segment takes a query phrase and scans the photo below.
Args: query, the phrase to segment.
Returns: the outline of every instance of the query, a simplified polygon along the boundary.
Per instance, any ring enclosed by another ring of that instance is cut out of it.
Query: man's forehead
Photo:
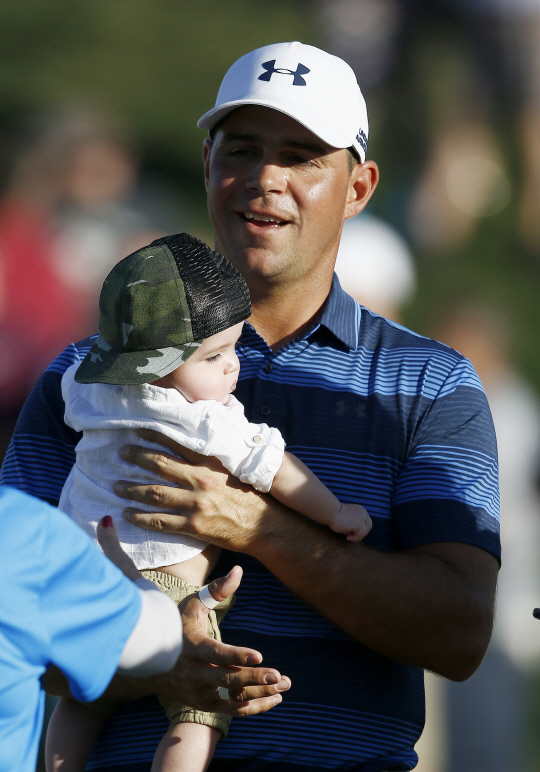
[[[302,124],[289,116],[278,110],[264,106],[254,105],[240,106],[229,113],[217,126],[214,133],[226,141],[240,140],[265,143],[284,144],[293,147],[310,149],[321,155],[330,153],[338,149],[327,144]]]

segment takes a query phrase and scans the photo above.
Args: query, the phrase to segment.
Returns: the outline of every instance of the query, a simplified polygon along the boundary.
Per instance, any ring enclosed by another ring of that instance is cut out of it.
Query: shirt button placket
[[[267,398],[265,395],[266,388],[265,387],[267,384],[263,378],[259,383],[259,405],[260,403],[259,411],[260,415],[266,418],[271,414],[272,410],[270,405],[266,404]],[[272,361],[267,361],[262,367],[262,372],[269,374],[273,372],[274,368]]]

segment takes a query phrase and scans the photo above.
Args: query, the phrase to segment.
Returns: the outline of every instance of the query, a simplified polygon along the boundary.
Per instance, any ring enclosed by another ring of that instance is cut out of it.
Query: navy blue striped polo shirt
[[[239,343],[241,370],[236,394],[250,420],[272,424],[282,431],[289,451],[299,456],[342,501],[365,504],[374,526],[365,543],[381,550],[404,550],[428,543],[450,541],[472,544],[500,557],[496,443],[492,421],[482,386],[470,362],[446,346],[417,335],[359,306],[340,286],[335,276],[331,291],[317,323],[308,333],[274,353],[247,323]],[[223,639],[229,643],[253,647],[263,653],[265,663],[292,677],[293,687],[281,704],[265,714],[233,721],[229,736],[218,744],[210,772],[279,770],[284,772],[350,769],[365,772],[412,769],[418,762],[414,747],[424,725],[423,671],[385,658],[358,642],[297,598],[258,562],[249,556],[223,552],[216,571],[221,574],[236,562],[244,567],[244,576],[235,605],[222,624]],[[3,481],[55,504],[73,462],[78,435],[64,424],[60,380],[65,368],[84,357],[93,339],[69,346],[42,376],[24,408],[3,467]],[[115,772],[149,772],[155,746],[167,728],[167,721],[155,698],[129,703],[109,721],[86,769]]]

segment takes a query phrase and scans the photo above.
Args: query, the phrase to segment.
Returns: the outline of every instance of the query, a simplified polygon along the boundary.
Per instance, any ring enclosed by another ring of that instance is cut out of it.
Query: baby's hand
[[[347,540],[353,542],[361,541],[370,531],[372,527],[372,522],[366,510],[362,505],[342,502],[333,522],[330,527],[335,532],[347,535]]]

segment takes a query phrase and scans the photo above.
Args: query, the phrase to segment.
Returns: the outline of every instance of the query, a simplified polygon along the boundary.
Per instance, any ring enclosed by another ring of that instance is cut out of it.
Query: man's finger
[[[235,674],[232,674],[229,680],[231,684],[228,689],[230,701],[245,702],[264,697],[271,696],[288,691],[291,687],[291,680],[286,676],[282,676],[277,683],[266,685],[243,686],[239,687],[232,685],[235,681]]]
[[[158,444],[160,444],[170,449],[175,455],[181,455],[183,459],[189,463],[195,465],[201,463],[205,457],[190,449],[186,448],[168,437],[156,431],[148,429],[139,429],[137,432],[140,437],[148,441]]]
[[[158,474],[165,479],[177,482],[182,469],[188,470],[191,465],[181,458],[166,452],[135,445],[126,445],[121,448],[119,453],[122,459],[126,461]],[[177,446],[183,452],[184,448]]]
[[[194,659],[206,663],[210,663],[222,667],[246,666],[251,669],[253,665],[258,665],[262,660],[262,655],[257,651],[251,648],[234,646],[211,638],[201,633],[191,639],[188,635],[184,635],[184,652]],[[272,670],[263,668],[264,674]],[[215,686],[225,685],[217,682]]]
[[[143,512],[129,507],[123,510],[124,518],[135,525],[146,530],[155,531],[166,533],[190,533],[190,523],[188,518],[181,515],[156,512]]]
[[[219,602],[224,601],[238,589],[243,573],[241,566],[234,566],[227,575],[216,579],[209,585],[209,590],[214,599]]]
[[[172,486],[158,483],[149,485],[144,485],[133,482],[122,480],[118,480],[114,485],[114,491],[118,496],[164,509],[185,509],[189,510],[193,505],[193,497],[191,492],[181,487]],[[189,485],[188,480],[185,485]]]
[[[227,713],[233,716],[240,717],[244,717],[261,713],[269,710],[282,702],[282,696],[278,694],[273,695],[251,700],[249,702],[238,704],[234,702],[229,702],[221,701],[216,709],[220,712]]]

